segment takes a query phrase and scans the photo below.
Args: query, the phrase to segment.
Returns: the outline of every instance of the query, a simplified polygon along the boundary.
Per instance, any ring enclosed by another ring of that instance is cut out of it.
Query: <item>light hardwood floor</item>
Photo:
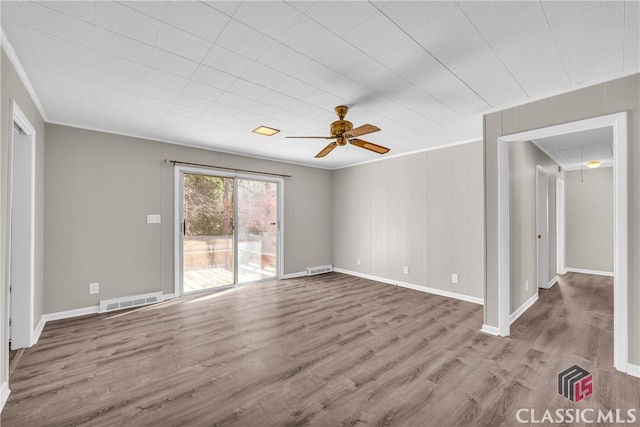
[[[290,280],[265,282],[235,290],[180,299],[135,310],[47,323],[38,344],[24,353],[10,384],[12,392],[2,414],[2,426],[239,426],[294,425],[479,426],[517,426],[516,411],[521,408],[534,408],[540,417],[546,408],[640,409],[640,379],[616,372],[612,366],[612,279],[568,273],[550,290],[540,291],[540,300],[513,325],[511,338],[498,338],[478,332],[482,324],[482,306],[333,273]],[[594,395],[576,404],[557,394],[557,373],[576,363],[594,375]]]

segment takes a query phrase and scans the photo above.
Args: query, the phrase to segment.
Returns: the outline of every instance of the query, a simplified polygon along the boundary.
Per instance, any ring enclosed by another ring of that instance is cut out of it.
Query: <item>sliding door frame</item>
[[[244,285],[238,283],[238,236],[236,232],[238,220],[237,198],[238,180],[242,179],[268,182],[277,184],[277,218],[276,222],[277,246],[276,279],[281,279],[283,274],[284,232],[284,179],[280,177],[268,176],[257,174],[234,172],[212,168],[186,166],[175,164],[174,169],[174,292],[176,297],[183,295],[182,285],[183,277],[183,233],[182,229],[183,213],[183,186],[185,174],[195,174],[234,179],[234,192],[233,196],[234,210],[234,231],[233,235],[234,245],[234,285],[219,288],[220,290]]]

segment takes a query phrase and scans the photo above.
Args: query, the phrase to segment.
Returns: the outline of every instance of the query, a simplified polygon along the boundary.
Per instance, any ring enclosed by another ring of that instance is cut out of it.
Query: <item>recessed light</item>
[[[600,161],[591,161],[587,163],[588,168],[596,168],[600,167],[601,163]]]
[[[259,126],[259,127],[253,130],[252,132],[267,136],[271,136],[279,132],[280,132],[280,130],[272,128],[265,126]]]

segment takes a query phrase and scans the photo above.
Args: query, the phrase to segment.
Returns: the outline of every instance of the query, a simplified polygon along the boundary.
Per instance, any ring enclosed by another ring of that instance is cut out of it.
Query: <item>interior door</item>
[[[32,345],[34,327],[34,298],[35,262],[35,146],[33,134],[27,135],[21,127],[14,125],[12,136],[11,155],[11,187],[9,193],[11,211],[8,230],[10,234],[9,260],[8,264],[9,276],[9,304],[11,349],[16,349],[28,347]]]
[[[548,252],[549,248],[548,231],[548,176],[541,168],[537,168],[536,179],[536,218],[537,240],[537,286],[540,288],[548,288]]]
[[[238,282],[242,283],[276,277],[277,271],[278,235],[277,194],[278,184],[273,182],[245,179],[237,179],[238,258]]]
[[[184,172],[182,182],[183,233],[182,250],[182,293],[189,293],[233,285],[236,283],[235,268],[234,209],[234,178]]]

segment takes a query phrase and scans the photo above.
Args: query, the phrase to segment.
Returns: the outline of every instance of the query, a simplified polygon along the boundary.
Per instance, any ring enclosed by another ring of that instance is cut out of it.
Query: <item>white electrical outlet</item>
[[[458,274],[452,274],[451,279],[452,283],[454,284],[458,284],[459,282],[459,278]]]
[[[525,288],[528,292],[529,288],[529,281],[527,281],[529,280],[525,281]]]
[[[157,224],[161,223],[161,215],[159,214],[148,214],[147,217],[147,224]]]
[[[358,257],[357,261],[357,265],[360,265],[361,263],[361,261]]]
[[[99,293],[99,282],[89,283],[89,293],[90,295]]]
[[[409,267],[407,266],[403,266],[403,274],[409,274]]]

